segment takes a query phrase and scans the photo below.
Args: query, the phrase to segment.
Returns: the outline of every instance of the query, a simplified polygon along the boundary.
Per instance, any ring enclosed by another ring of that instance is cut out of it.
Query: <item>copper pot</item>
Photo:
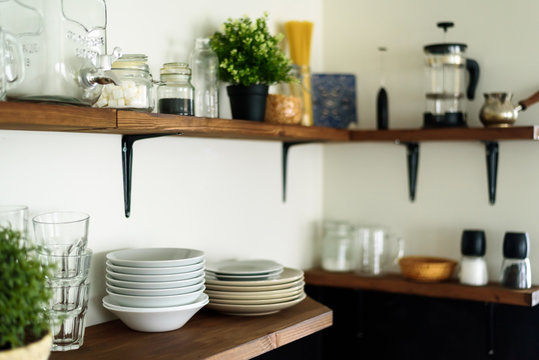
[[[512,95],[511,93],[500,92],[484,93],[485,101],[481,108],[479,116],[482,123],[485,127],[509,127],[514,124],[518,117],[518,113],[525,110],[530,106],[539,101],[539,91],[528,98],[519,102],[517,106],[514,106],[511,101]]]

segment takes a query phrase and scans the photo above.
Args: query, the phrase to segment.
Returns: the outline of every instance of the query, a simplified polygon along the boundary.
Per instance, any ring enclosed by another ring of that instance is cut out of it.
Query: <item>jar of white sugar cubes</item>
[[[152,111],[154,106],[153,95],[153,80],[147,62],[147,56],[142,54],[125,54],[112,64],[112,71],[116,78],[115,80],[116,84],[108,84],[104,86],[101,95],[98,100],[94,105],[95,107],[106,108],[133,109],[147,111]]]

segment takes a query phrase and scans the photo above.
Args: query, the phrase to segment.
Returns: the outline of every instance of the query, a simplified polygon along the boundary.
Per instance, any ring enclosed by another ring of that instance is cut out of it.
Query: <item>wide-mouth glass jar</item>
[[[132,109],[149,111],[153,110],[154,105],[153,96],[153,79],[147,63],[148,57],[143,54],[125,54],[112,64],[112,71],[116,79],[116,84],[109,84],[104,86],[102,93],[95,106],[102,108],[111,108]]]
[[[160,84],[157,89],[158,112],[161,113],[191,116],[195,116],[194,101],[194,88],[191,82],[191,70],[187,63],[176,62],[172,63],[165,63],[160,71]]]

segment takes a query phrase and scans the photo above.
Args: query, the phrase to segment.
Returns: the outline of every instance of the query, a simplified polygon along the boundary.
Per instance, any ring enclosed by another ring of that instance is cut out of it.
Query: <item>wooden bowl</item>
[[[399,265],[403,276],[409,279],[424,282],[440,282],[449,279],[452,275],[458,263],[459,262],[446,258],[432,257],[409,256],[399,259]]]

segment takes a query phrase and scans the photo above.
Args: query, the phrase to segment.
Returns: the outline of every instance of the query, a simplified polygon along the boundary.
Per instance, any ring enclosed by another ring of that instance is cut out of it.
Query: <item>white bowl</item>
[[[203,259],[204,255],[203,251],[193,249],[177,248],[138,248],[136,249],[130,249],[114,251],[107,254],[106,257],[112,264],[121,266],[142,267],[147,267],[151,268],[156,267],[168,267],[183,266],[198,263]]]
[[[106,273],[116,280],[130,281],[137,282],[165,282],[185,280],[190,279],[201,276],[204,276],[204,269],[201,269],[189,272],[176,274],[162,275],[144,275],[128,274],[118,273],[112,270],[107,268]]]
[[[205,262],[203,259],[201,262],[194,264],[182,266],[172,267],[149,268],[147,267],[133,267],[121,266],[115,265],[108,261],[106,263],[107,268],[117,273],[129,274],[136,275],[166,275],[184,273],[199,270],[204,268]]]
[[[160,296],[179,295],[199,291],[204,285],[204,280],[200,281],[200,282],[190,286],[160,289],[134,289],[122,287],[115,286],[106,281],[107,290],[108,289],[117,294],[129,295],[138,296]]]
[[[204,280],[204,275],[201,273],[197,276],[189,279],[173,281],[164,281],[150,282],[132,281],[120,280],[114,279],[108,272],[106,276],[106,281],[112,285],[115,286],[132,289],[163,289],[185,287],[193,285],[199,283]]]
[[[191,319],[191,317],[209,302],[207,294],[201,294],[193,303],[186,305],[175,307],[151,308],[133,308],[120,306],[108,295],[103,298],[103,306],[120,318],[123,323],[130,328],[137,331],[150,332],[159,332],[175,330],[180,328]]]
[[[114,301],[116,303],[121,306],[127,307],[150,308],[171,307],[189,304],[194,302],[203,292],[205,289],[204,285],[200,289],[194,292],[179,295],[157,296],[139,296],[118,294],[106,288],[106,291]]]

